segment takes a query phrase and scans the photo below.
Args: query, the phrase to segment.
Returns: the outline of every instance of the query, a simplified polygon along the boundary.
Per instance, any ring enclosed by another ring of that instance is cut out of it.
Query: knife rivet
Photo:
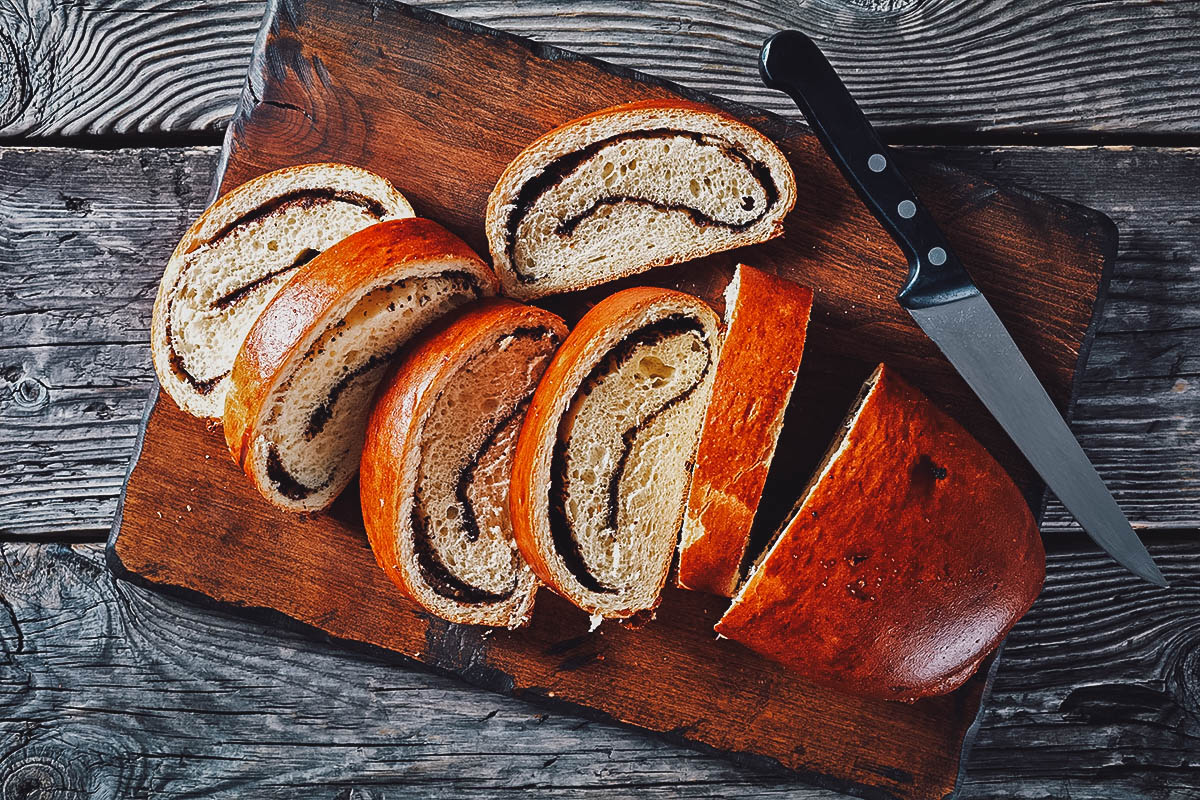
[[[878,173],[883,171],[887,164],[886,157],[877,153],[870,156],[867,163],[869,169],[873,172]]]
[[[903,218],[908,219],[912,218],[916,212],[916,206],[911,200],[903,200],[898,204],[897,209],[898,214]]]
[[[947,258],[946,252],[943,248],[935,247],[928,252],[928,259],[932,265],[939,266],[945,263]]]

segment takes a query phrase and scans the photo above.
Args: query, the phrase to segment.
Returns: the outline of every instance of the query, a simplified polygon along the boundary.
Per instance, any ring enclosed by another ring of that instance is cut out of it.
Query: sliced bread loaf
[[[640,287],[622,291],[600,302],[584,316],[559,350],[536,390],[517,443],[510,496],[513,531],[522,553],[544,583],[595,617],[623,618],[656,607],[672,561],[684,508],[690,467],[720,352],[719,323],[713,311],[696,297],[669,290]]]
[[[804,491],[792,515],[754,567],[715,630],[815,681],[854,694],[906,701],[950,691],[963,684],[1038,596],[1044,573],[1044,554],[1039,532],[1023,496],[1001,466],[962,427],[891,370],[881,366],[869,380],[842,431]]]
[[[154,364],[161,386],[183,411],[202,417],[216,418],[222,416],[229,372],[243,339],[264,305],[300,266],[347,235],[384,219],[412,217],[412,207],[388,181],[368,171],[347,165],[326,163],[286,168],[257,177],[222,196],[188,229],[170,259],[162,277],[154,307],[151,331]]]
[[[376,387],[393,355],[424,327],[461,305],[494,293],[496,280],[488,267],[460,240],[430,220],[411,218],[381,223],[353,234],[302,267],[267,305],[253,325],[233,365],[223,421],[228,449],[267,500],[287,510],[314,511],[328,506],[357,472],[367,418]]]
[[[505,294],[523,299],[579,289],[665,265],[769,239],[782,233],[782,220],[795,204],[795,179],[787,159],[771,141],[747,125],[711,107],[684,101],[651,101],[619,106],[595,113],[551,131],[526,148],[506,169],[489,198],[485,225],[493,262]]]
[[[739,265],[726,291],[722,352],[698,447],[681,538],[676,580],[679,586],[729,597],[735,591],[751,530],[800,365],[813,295],[812,290],[745,265]]]
[[[405,594],[439,617],[457,623],[513,627],[523,624],[531,614],[538,581],[516,548],[508,515],[508,497],[513,453],[523,417],[538,382],[568,330],[560,318],[546,311],[497,298],[471,307],[454,317],[452,323],[417,343],[384,386],[368,425],[360,472],[361,501],[366,530],[378,562]]]

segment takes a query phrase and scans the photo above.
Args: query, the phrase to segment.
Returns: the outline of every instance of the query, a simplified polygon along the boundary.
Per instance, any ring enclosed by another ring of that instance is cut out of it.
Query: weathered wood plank
[[[1132,521],[1147,527],[1195,527],[1200,516],[1200,197],[1193,188],[1200,184],[1200,148],[1065,148],[1051,158],[1043,148],[1006,147],[1002,148],[934,148],[938,158],[963,168],[981,172],[1000,182],[1012,182],[1063,196],[1106,212],[1120,230],[1119,253],[1098,332],[1082,382],[1073,427]],[[1078,528],[1056,499],[1048,506],[1044,528]]]
[[[1061,797],[1124,800],[1128,798],[1195,798],[1200,790],[1200,546],[1194,531],[1176,536],[1152,535],[1149,548],[1172,585],[1164,591],[1139,582],[1090,546],[1083,537],[1069,536],[1048,555],[1047,580],[1041,598],[1007,640],[1000,669],[969,764],[968,795],[1027,799]]]
[[[0,136],[73,136],[83,134],[154,134],[217,130],[229,116],[244,79],[253,41],[265,4],[263,0],[89,0],[67,3],[15,0],[0,7]]]
[[[744,651],[730,650],[711,639],[716,609],[693,593],[665,600],[655,623],[632,635],[611,631],[595,640],[596,653],[563,661],[561,650],[576,641],[585,621],[547,603],[520,635],[494,635],[477,645],[455,630],[445,634],[390,593],[352,515],[321,515],[305,523],[269,513],[226,456],[225,441],[161,402],[148,417],[144,445],[125,491],[120,527],[112,546],[127,570],[155,581],[187,587],[233,604],[272,608],[336,636],[386,647],[496,689],[546,694],[651,730],[672,731],[722,750],[762,755],[829,785],[916,799],[944,795],[957,787],[962,741],[977,716],[983,685],[980,675],[955,693],[914,705],[879,704],[819,691]],[[343,0],[284,0],[271,12],[269,33],[257,46],[249,83],[222,152],[224,190],[266,170],[308,160],[351,158],[400,182],[413,204],[479,249],[486,196],[506,163],[527,143],[549,128],[610,103],[673,95],[671,88],[498,34],[467,28],[411,10]],[[789,217],[787,235],[755,249],[752,263],[819,287],[800,408],[801,429],[833,433],[855,388],[839,380],[884,357],[959,416],[1033,497],[1032,472],[929,340],[890,298],[903,284],[904,270],[878,271],[897,256],[804,127],[745,107],[729,108],[776,138],[796,169],[802,196],[824,200],[799,204]],[[1101,282],[1116,254],[1116,230],[1103,215],[1039,194],[1000,190],[917,157],[910,174],[958,249],[969,259],[1054,399],[1067,408]],[[773,472],[799,481],[824,447],[821,434],[794,437],[782,448]],[[723,280],[697,264],[669,272],[707,297],[719,294]],[[690,690],[678,692],[680,674],[688,674]]]
[[[613,798],[725,797],[730,796],[821,798],[836,795],[802,786],[792,777],[766,775],[640,733],[466,687],[457,680],[390,664],[217,612],[209,612],[115,580],[104,569],[99,547],[0,544],[0,769],[0,786],[41,786],[46,796],[139,797],[217,797],[224,798],[529,796],[572,799],[591,789]]]
[[[110,524],[153,375],[148,346],[150,315],[160,273],[179,235],[204,206],[209,193],[217,148],[104,152],[68,150],[0,150],[0,428],[0,530],[5,534],[100,535]]]
[[[65,533],[99,538],[109,527],[152,375],[147,345],[147,326],[158,275],[178,235],[204,205],[217,149],[96,151],[9,148],[0,152],[0,368],[0,535],[55,537]],[[1123,241],[1108,304],[1083,383],[1075,429],[1135,523],[1147,527],[1193,527],[1200,523],[1200,202],[1192,188],[1200,183],[1200,150],[1113,149],[949,148],[936,150],[937,156],[991,176],[1045,189],[1099,208],[1115,218]],[[1065,513],[1050,508],[1047,527],[1069,526]]]
[[[759,85],[754,64],[758,46],[773,30],[800,27],[819,40],[877,124],[903,138],[1014,136],[1048,132],[1075,139],[1127,135],[1192,135],[1200,131],[1200,96],[1193,90],[1200,79],[1200,9],[1190,0],[1065,3],[1047,0],[1011,3],[1000,0],[825,0],[779,4],[762,0],[586,0],[565,5],[551,0],[417,0],[416,5],[649,72],[725,97],[791,113],[789,102]],[[264,0],[84,0],[65,4],[16,0],[0,9],[0,136],[128,135],[215,131],[233,111]]]
[[[355,654],[262,624],[206,610],[116,581],[103,569],[99,547],[24,543],[0,545],[0,737],[0,785],[45,786],[109,797],[293,797],[298,793],[344,797],[537,795],[572,799],[592,790],[614,798],[678,797],[815,798],[834,795],[636,732],[468,688],[454,680]],[[1140,583],[1074,536],[1051,550],[1044,595],[1011,635],[963,788],[963,798],[1183,798],[1200,791],[1200,682],[1196,680],[1200,635],[1200,546],[1194,536],[1151,538],[1151,550],[1173,584],[1167,593]]]

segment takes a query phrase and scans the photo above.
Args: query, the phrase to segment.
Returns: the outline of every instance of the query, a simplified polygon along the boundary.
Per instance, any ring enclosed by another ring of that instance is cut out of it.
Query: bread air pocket
[[[327,507],[357,473],[368,414],[379,382],[393,357],[421,330],[458,307],[494,293],[496,280],[488,267],[460,240],[430,220],[415,218],[380,223],[347,238],[302,268],[270,301],[252,327],[233,365],[223,421],[228,449],[267,500],[286,510],[315,511]]]

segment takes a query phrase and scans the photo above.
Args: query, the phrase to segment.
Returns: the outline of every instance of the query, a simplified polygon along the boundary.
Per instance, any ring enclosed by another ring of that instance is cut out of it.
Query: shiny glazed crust
[[[518,585],[512,596],[504,601],[489,603],[464,603],[446,598],[436,604],[424,600],[429,591],[416,565],[412,541],[402,541],[397,533],[402,515],[410,513],[416,470],[425,425],[442,390],[472,358],[494,344],[497,336],[522,328],[548,328],[562,341],[568,334],[562,319],[547,311],[500,298],[482,302],[452,317],[450,323],[426,336],[381,387],[380,396],[370,420],[360,468],[360,494],[365,527],[377,562],[404,594],[444,619],[456,623],[516,627],[529,621],[538,584],[532,575]]]
[[[396,272],[398,266],[411,264],[415,275],[428,273],[427,265],[449,263],[472,276],[485,296],[495,293],[497,279],[488,267],[464,242],[434,222],[418,217],[381,222],[351,235],[303,266],[263,309],[239,351],[232,371],[223,420],[226,443],[234,460],[246,471],[265,498],[274,493],[259,482],[246,457],[267,401],[279,381],[291,372],[291,361],[302,354],[304,342],[314,330],[326,324],[325,315],[344,298],[372,285],[381,276]]]
[[[699,443],[682,533],[676,585],[728,597],[734,593],[756,513],[801,360],[813,295],[812,290],[745,265],[738,266],[735,298],[727,298],[721,358]]]
[[[505,169],[489,197],[486,209],[485,228],[494,268],[501,283],[502,294],[522,299],[533,299],[551,293],[517,279],[508,258],[505,240],[510,207],[516,194],[527,181],[540,172],[544,162],[580,148],[591,142],[590,127],[606,124],[621,117],[630,117],[626,130],[632,130],[661,115],[676,116],[681,122],[694,115],[718,118],[741,129],[744,135],[758,146],[778,154],[783,167],[779,174],[771,173],[778,184],[780,213],[771,230],[738,246],[769,240],[783,234],[783,219],[794,207],[797,190],[791,166],[773,141],[739,119],[712,106],[687,100],[642,100],[601,109],[564,124],[542,135],[522,151]],[[603,283],[668,263],[660,260],[649,263],[642,269],[628,269],[608,277]],[[700,249],[672,262],[676,263],[710,255],[710,250]],[[570,289],[587,288],[581,284]]]
[[[632,323],[652,311],[663,308],[688,312],[711,320],[712,329],[717,330],[716,315],[703,301],[681,292],[649,287],[636,287],[618,292],[599,303],[584,316],[560,348],[540,382],[524,421],[515,453],[510,494],[510,513],[515,538],[522,554],[539,578],[553,590],[590,614],[610,618],[626,618],[654,610],[650,608],[623,608],[595,602],[593,593],[583,587],[564,566],[550,534],[549,509],[550,464],[560,422],[568,406],[588,372],[628,333]],[[671,561],[668,557],[664,562],[657,586],[659,590],[665,584]],[[683,509],[678,509],[680,523]]]
[[[1021,493],[992,456],[957,423],[892,371],[881,366],[862,405],[790,520],[716,626],[716,631],[786,665],[816,682],[859,695],[906,701],[949,692],[963,684],[1038,596],[1044,575],[1044,552],[1038,529]]]

